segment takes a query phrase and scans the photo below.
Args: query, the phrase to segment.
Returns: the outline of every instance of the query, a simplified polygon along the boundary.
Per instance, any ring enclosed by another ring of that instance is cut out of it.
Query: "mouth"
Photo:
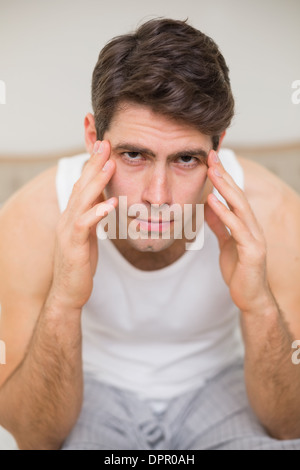
[[[140,227],[140,230],[148,232],[157,232],[162,233],[168,230],[170,230],[171,227],[174,222],[174,220],[154,220],[150,219],[146,220],[140,219],[135,219],[137,223]]]

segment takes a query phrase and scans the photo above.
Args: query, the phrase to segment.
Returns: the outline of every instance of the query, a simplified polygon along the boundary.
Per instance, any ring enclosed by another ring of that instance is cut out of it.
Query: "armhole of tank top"
[[[221,149],[219,153],[220,160],[223,165],[225,169],[232,177],[237,185],[244,191],[244,173],[242,167],[239,162],[235,154],[232,150],[228,149]],[[227,203],[214,186],[213,192],[221,202],[225,204],[228,207]]]
[[[73,187],[75,183],[79,178],[81,174],[84,163],[88,160],[89,156],[88,154],[82,154],[72,157],[65,157],[59,160],[57,164],[56,181],[56,188],[57,196],[60,212],[62,212],[66,209]]]
[[[228,171],[238,186],[243,190],[244,190],[244,174],[243,169],[234,151],[226,148],[226,149],[221,150],[220,155],[221,153],[221,161],[222,159],[222,154],[223,156],[224,160],[224,164],[225,170],[227,166]],[[228,166],[227,164],[228,161]]]
[[[231,151],[235,162],[235,168],[234,175],[233,177],[237,185],[244,191],[244,172],[242,167],[236,155],[233,151]]]

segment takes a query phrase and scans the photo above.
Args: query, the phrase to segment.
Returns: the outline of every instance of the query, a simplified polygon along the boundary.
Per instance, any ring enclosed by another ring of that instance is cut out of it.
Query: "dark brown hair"
[[[230,85],[229,70],[219,48],[212,39],[183,21],[162,18],[151,20],[140,26],[135,33],[123,35],[112,39],[101,51],[92,77],[92,102],[98,139],[102,140],[104,133],[108,128],[118,105],[124,101],[132,102],[149,106],[152,110],[173,119],[195,127],[201,132],[212,137],[213,149],[217,149],[221,133],[229,127],[234,113],[234,101]]]

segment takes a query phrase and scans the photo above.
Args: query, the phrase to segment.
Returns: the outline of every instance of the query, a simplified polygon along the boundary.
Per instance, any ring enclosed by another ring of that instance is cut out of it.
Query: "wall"
[[[299,49],[300,45],[300,4],[299,0],[168,0],[152,0],[148,3],[135,0],[110,0],[54,0],[47,2],[40,0],[0,0],[0,79],[6,82],[6,105],[0,105],[0,156],[16,155],[25,157],[68,152],[72,148],[83,148],[83,119],[86,112],[91,111],[90,98],[91,74],[100,50],[111,37],[130,31],[145,20],[157,16],[167,16],[178,19],[189,18],[190,23],[214,38],[221,48],[229,64],[234,94],[236,98],[236,117],[225,141],[232,145],[272,145],[299,141],[300,107],[292,103],[292,83],[300,77]]]

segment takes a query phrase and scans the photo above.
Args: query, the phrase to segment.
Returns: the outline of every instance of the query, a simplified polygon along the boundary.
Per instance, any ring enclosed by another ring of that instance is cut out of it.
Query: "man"
[[[226,63],[214,42],[184,22],[165,19],[148,21],[134,33],[115,38],[101,52],[93,75],[92,96],[94,115],[88,114],[85,119],[86,154],[60,160],[58,166],[43,173],[20,190],[4,205],[0,217],[0,290],[2,309],[1,337],[7,348],[7,365],[1,367],[0,396],[0,423],[14,435],[21,449],[300,449],[300,369],[292,363],[292,341],[300,336],[300,228],[298,195],[267,170],[222,148],[221,143],[232,118],[234,105]],[[176,223],[184,220],[186,206],[191,207],[193,229],[197,225],[197,235],[192,242]],[[104,215],[116,220],[116,234],[109,239],[103,236]],[[205,224],[197,223],[197,208],[205,204]],[[245,353],[241,348],[238,320],[239,312]],[[204,245],[192,248],[204,230]],[[126,207],[120,200],[126,196]]]

